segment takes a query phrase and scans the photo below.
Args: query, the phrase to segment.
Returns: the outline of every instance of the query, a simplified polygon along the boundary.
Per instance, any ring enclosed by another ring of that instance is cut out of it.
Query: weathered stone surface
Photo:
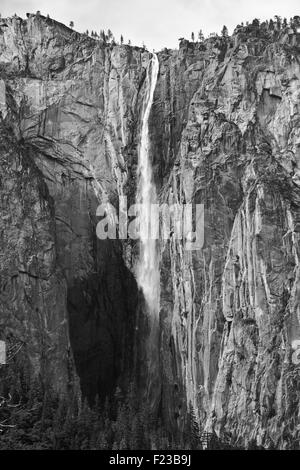
[[[2,69],[1,102],[2,117],[13,126],[15,139],[28,149],[29,157],[43,176],[53,203],[53,217],[56,259],[64,280],[65,290],[61,295],[61,302],[68,309],[70,337],[77,370],[84,394],[91,397],[98,393],[103,396],[113,389],[118,379],[129,375],[133,368],[133,347],[135,335],[135,316],[137,301],[137,285],[125,262],[132,266],[130,245],[125,258],[119,243],[101,242],[96,238],[96,206],[107,194],[114,204],[127,183],[127,177],[136,171],[136,138],[140,110],[143,100],[143,91],[139,94],[145,75],[144,66],[149,58],[149,53],[127,47],[102,47],[95,41],[49,19],[33,16],[26,21],[16,18],[8,19],[2,36],[0,61]],[[5,116],[6,107],[10,108],[9,116]]]
[[[199,71],[201,83],[190,100],[187,119],[181,134],[176,134],[178,145],[173,156],[174,165],[162,189],[162,201],[205,203],[205,244],[202,251],[185,252],[181,241],[172,240],[162,247],[161,308],[162,367],[165,413],[169,421],[182,425],[185,413],[185,398],[192,405],[201,425],[220,434],[230,436],[232,443],[247,446],[254,442],[267,447],[290,448],[299,438],[299,366],[295,349],[299,343],[299,203],[299,123],[298,104],[300,89],[299,60],[290,57],[289,45],[266,44],[262,51],[260,41],[256,40],[258,53],[249,56],[247,44],[240,44],[227,50],[222,61],[211,60],[208,67]],[[172,96],[176,89],[174,84],[168,93]],[[157,94],[164,88],[158,85]],[[164,162],[169,158],[166,152]]]

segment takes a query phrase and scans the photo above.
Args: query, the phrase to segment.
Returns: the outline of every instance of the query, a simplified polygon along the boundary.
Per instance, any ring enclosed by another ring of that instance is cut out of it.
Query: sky
[[[257,18],[263,20],[268,19],[276,15],[289,18],[296,15],[300,15],[300,7],[299,0],[140,0],[0,0],[0,12],[3,18],[15,14],[24,18],[27,11],[33,13],[40,9],[42,14],[47,15],[67,25],[72,21],[75,25],[74,29],[80,32],[104,29],[111,29],[118,41],[123,34],[125,43],[130,39],[132,44],[140,46],[145,43],[149,50],[159,50],[165,47],[174,48],[178,46],[178,38],[183,37],[189,39],[193,31],[197,38],[197,33],[201,28],[205,35],[214,32],[220,32],[224,23],[231,33],[237,24]]]

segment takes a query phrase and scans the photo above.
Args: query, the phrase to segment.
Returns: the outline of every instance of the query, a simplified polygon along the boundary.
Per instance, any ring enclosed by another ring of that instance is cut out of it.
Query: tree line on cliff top
[[[246,21],[248,22],[238,24],[234,30],[233,35],[240,33],[244,33],[250,36],[263,36],[267,35],[270,37],[282,32],[287,32],[290,34],[300,34],[300,16],[295,16],[289,19],[280,17],[279,15],[275,15],[273,19],[262,21],[256,18],[252,22]],[[110,29],[106,30],[102,29],[98,32],[95,30],[86,30],[83,34],[96,40],[97,40],[106,45],[124,45],[125,41],[122,33],[118,42],[113,33]],[[214,32],[207,36],[206,38],[201,28],[197,33],[191,32],[190,39],[193,42],[199,42],[201,43],[210,38],[219,38],[226,40],[230,37],[227,26],[223,25],[220,35]],[[33,17],[50,19],[49,13],[46,17],[42,16],[40,11],[38,11],[34,14],[27,13],[27,17]],[[74,29],[74,21],[69,21],[69,28]],[[181,42],[188,40],[181,36],[178,40]],[[147,48],[144,42],[141,46],[146,50]],[[127,40],[127,45],[131,46],[131,41]],[[14,16],[17,17],[16,13]]]

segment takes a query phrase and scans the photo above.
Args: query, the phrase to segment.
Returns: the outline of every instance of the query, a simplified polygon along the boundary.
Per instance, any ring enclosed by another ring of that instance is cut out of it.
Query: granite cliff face
[[[182,420],[182,397],[186,396],[207,428],[229,436],[235,444],[249,445],[252,440],[265,446],[290,447],[299,437],[299,368],[296,350],[299,338],[299,126],[298,104],[300,88],[298,35],[281,34],[276,42],[239,32],[232,41],[217,47],[213,40],[208,63],[206,49],[185,72],[191,79],[191,87],[197,81],[197,88],[183,117],[183,129],[173,148],[175,163],[163,187],[164,197],[175,202],[201,202],[205,204],[205,243],[202,251],[184,252],[182,244],[174,240],[164,246],[162,252],[161,308],[163,373],[166,395],[173,395],[174,405],[177,421]],[[177,117],[176,99],[168,101],[163,85],[158,91]],[[189,44],[178,53],[189,57]],[[177,80],[170,87],[176,94]],[[176,124],[170,128],[177,137]]]
[[[202,250],[186,251],[181,241],[173,238],[160,244],[161,263],[161,290],[159,328],[160,358],[156,365],[158,381],[154,398],[166,423],[174,429],[183,429],[187,409],[191,406],[201,427],[227,436],[231,443],[248,447],[253,443],[267,447],[290,448],[299,440],[299,368],[297,350],[300,340],[299,232],[300,228],[300,93],[299,34],[291,28],[272,29],[255,26],[237,29],[231,38],[212,37],[201,43],[182,41],[178,51],[164,50],[158,54],[160,67],[150,119],[153,167],[160,202],[203,203],[205,207],[205,243]],[[125,383],[136,375],[144,382],[146,353],[143,347],[148,332],[142,298],[134,278],[134,267],[138,246],[130,241],[99,241],[96,236],[96,208],[99,201],[107,198],[116,206],[120,195],[127,194],[129,202],[135,199],[137,158],[145,93],[145,77],[151,54],[139,48],[103,44],[44,17],[31,16],[26,20],[15,18],[3,20],[0,26],[1,192],[1,334],[4,339],[10,335],[23,344],[18,357],[23,357],[22,364],[62,391],[79,377],[83,394],[91,397],[98,392],[104,396],[112,391],[117,383]]]
[[[84,395],[92,397],[97,393],[104,396],[114,388],[118,377],[132,371],[135,318],[137,306],[137,286],[119,244],[98,240],[96,236],[96,211],[99,197],[107,196],[114,202],[126,185],[127,166],[134,165],[137,143],[136,139],[135,112],[142,104],[137,95],[145,75],[142,64],[149,59],[149,54],[127,48],[103,48],[90,38],[78,34],[58,23],[41,17],[32,16],[26,21],[16,18],[5,20],[1,29],[1,96],[2,126],[11,126],[9,135],[15,146],[10,164],[19,168],[19,154],[24,152],[38,176],[50,208],[47,222],[52,230],[43,244],[39,243],[35,251],[30,230],[20,227],[16,213],[16,226],[4,218],[15,238],[21,238],[22,248],[27,254],[25,267],[22,259],[16,261],[17,271],[21,269],[35,276],[33,306],[39,301],[48,304],[39,286],[39,272],[30,270],[31,255],[46,259],[50,270],[58,269],[61,280],[57,280],[59,301],[55,308],[55,299],[50,291],[51,304],[47,307],[53,316],[53,331],[60,331],[63,322],[66,336],[63,347],[68,348],[68,330],[71,344],[71,350]],[[23,294],[23,283],[29,282],[24,274],[15,290],[21,297],[10,315],[13,329],[19,341],[18,327],[15,323]],[[33,366],[37,374],[43,355],[53,365],[51,356],[41,346],[36,352],[38,356]],[[38,204],[40,195],[29,186],[23,189],[33,208]],[[35,314],[28,312],[24,326],[28,334],[36,321]],[[3,212],[13,212],[7,201],[10,189],[3,187]],[[3,282],[11,283],[8,273],[3,271]],[[39,238],[43,238],[47,225],[38,231]],[[5,316],[3,322],[3,336],[7,335]],[[65,373],[62,379],[67,385],[69,378]],[[64,321],[68,311],[68,324]],[[122,156],[126,154],[126,165]],[[22,166],[19,170],[22,179]]]

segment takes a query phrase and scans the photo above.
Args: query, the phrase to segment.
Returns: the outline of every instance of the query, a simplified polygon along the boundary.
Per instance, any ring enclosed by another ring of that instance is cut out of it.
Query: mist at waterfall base
[[[137,281],[143,292],[146,304],[150,314],[153,319],[158,316],[159,306],[159,286],[160,282],[159,271],[159,260],[157,246],[157,240],[151,239],[148,235],[151,231],[151,205],[157,202],[156,188],[153,179],[150,151],[149,124],[149,120],[159,68],[159,63],[156,54],[153,55],[147,71],[145,105],[145,109],[142,122],[141,135],[138,164],[138,176],[137,203],[143,204],[143,210],[140,216],[141,229],[140,236],[140,252],[136,270]]]

